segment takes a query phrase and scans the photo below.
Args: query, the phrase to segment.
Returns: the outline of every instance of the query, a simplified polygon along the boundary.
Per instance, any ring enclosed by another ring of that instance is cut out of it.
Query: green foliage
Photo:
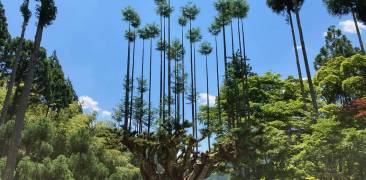
[[[351,41],[344,35],[342,33],[340,29],[338,29],[334,26],[330,26],[325,37],[325,46],[324,46],[320,49],[320,53],[316,56],[314,64],[316,70],[317,70],[322,66],[329,60],[333,58],[341,56],[345,57],[349,57],[355,54],[358,50],[353,48]]]
[[[366,93],[364,88],[366,84],[365,80],[366,74],[365,70],[366,64],[366,57],[361,55],[355,55],[348,58],[343,57],[339,57],[331,59],[322,67],[319,70],[316,74],[314,84],[318,85],[321,90],[321,94],[324,99],[329,103],[339,103],[344,105],[357,98],[365,97]]]

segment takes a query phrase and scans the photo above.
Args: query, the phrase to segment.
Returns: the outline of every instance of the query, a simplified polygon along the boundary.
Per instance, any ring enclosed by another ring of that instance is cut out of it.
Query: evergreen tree
[[[39,0],[41,4],[37,6],[38,22],[34,43],[35,42],[34,50],[30,61],[29,70],[28,74],[27,74],[23,91],[19,101],[18,112],[17,110],[14,132],[10,143],[6,166],[3,175],[3,179],[8,180],[12,179],[14,175],[14,172],[16,164],[16,159],[18,154],[18,150],[20,143],[21,137],[21,133],[24,125],[24,121],[25,115],[27,109],[28,101],[32,86],[35,70],[35,65],[38,58],[40,45],[41,43],[43,31],[44,28],[52,24],[56,17],[57,9],[53,0]]]
[[[353,18],[355,25],[358,38],[360,45],[361,51],[365,54],[365,50],[361,35],[357,18],[357,16],[364,14],[365,7],[365,2],[361,0],[323,0],[330,14],[334,15],[335,16],[342,16],[347,14],[351,14]],[[361,9],[363,9],[363,13],[362,11]]]
[[[20,59],[20,54],[23,49],[23,44],[26,28],[28,24],[31,14],[30,10],[28,9],[29,1],[30,0],[25,0],[22,5],[20,9],[22,13],[23,17],[23,21],[20,39],[19,44],[15,53],[15,60],[13,63],[11,75],[7,85],[7,93],[5,99],[3,103],[2,110],[0,116],[0,125],[5,122],[8,112],[8,107],[9,109],[12,94],[16,76]],[[2,30],[1,30],[1,32],[7,32]],[[1,3],[0,6],[2,6]]]

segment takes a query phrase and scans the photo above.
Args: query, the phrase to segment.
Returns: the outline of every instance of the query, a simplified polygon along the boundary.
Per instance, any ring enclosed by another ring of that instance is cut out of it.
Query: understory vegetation
[[[267,0],[267,5],[276,13],[284,16],[289,25],[289,34],[293,39],[293,50],[297,58],[292,61],[298,72],[296,76],[285,77],[273,72],[259,74],[250,66],[249,55],[245,47],[251,44],[245,41],[244,22],[250,8],[246,0],[217,0],[214,4],[217,14],[208,30],[214,39],[214,45],[203,39],[200,29],[195,22],[200,10],[194,3],[188,3],[179,9],[174,9],[168,0],[156,0],[157,12],[160,23],[150,23],[140,28],[142,20],[133,8],[127,7],[122,10],[122,17],[126,24],[125,38],[127,45],[123,98],[115,109],[112,120],[97,120],[97,113],[85,113],[71,82],[64,73],[56,51],[50,53],[41,46],[42,32],[56,19],[57,9],[54,0],[36,0],[36,12],[32,13],[28,8],[29,0],[24,0],[20,10],[24,20],[21,37],[11,37],[8,31],[4,7],[0,4],[0,128],[0,179],[9,180],[13,179],[26,180],[36,179],[69,180],[109,179],[114,180],[191,180],[228,178],[232,180],[251,179],[366,179],[366,57],[360,32],[358,34],[360,47],[355,47],[347,37],[335,26],[328,27],[324,45],[314,60],[315,73],[311,75],[310,62],[306,53],[305,39],[302,33],[300,13],[304,0]],[[366,21],[362,13],[366,11],[363,1],[323,0],[331,15],[352,14],[355,20]],[[23,38],[31,14],[36,15],[38,21],[35,41]],[[205,86],[208,102],[203,105],[198,102],[197,86]],[[205,77],[197,77],[196,60],[205,61]],[[180,12],[179,26],[171,23],[172,13]],[[181,28],[180,38],[172,38],[171,28]],[[159,67],[159,79],[152,79],[152,66]],[[141,67],[135,67],[135,55],[141,52]],[[160,89],[158,98],[152,96],[152,88]],[[197,78],[205,78],[207,84],[197,84]],[[211,104],[209,94],[215,94],[215,103]],[[209,82],[208,76],[217,77],[217,82]],[[134,47],[139,40],[143,42],[143,47]],[[302,50],[298,51],[297,39],[300,39]],[[215,64],[216,69],[209,69],[207,63]],[[154,57],[152,51],[158,51],[160,56]],[[305,66],[305,73],[301,67],[303,62]],[[219,74],[219,69],[223,69],[224,74]],[[214,90],[209,84],[215,84]]]

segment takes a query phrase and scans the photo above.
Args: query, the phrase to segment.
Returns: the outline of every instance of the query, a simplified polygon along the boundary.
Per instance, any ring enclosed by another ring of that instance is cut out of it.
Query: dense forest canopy
[[[202,9],[191,1],[180,7],[173,7],[170,0],[155,0],[157,22],[146,23],[136,10],[130,6],[122,7],[121,18],[126,25],[122,35],[128,49],[123,60],[125,68],[121,93],[123,97],[113,112],[113,121],[97,121],[97,112],[89,113],[83,111],[82,105],[71,81],[65,74],[56,51],[51,52],[42,46],[42,40],[61,12],[57,7],[54,0],[23,0],[20,9],[23,20],[20,37],[14,37],[9,33],[5,7],[0,3],[0,180],[56,179],[189,180],[213,179],[366,179],[366,56],[360,27],[365,20],[366,2],[359,0],[323,0],[324,6],[332,16],[352,15],[358,39],[357,48],[342,31],[335,26],[330,26],[324,34],[324,43],[315,59],[310,59],[307,53],[306,39],[302,29],[311,28],[302,26],[301,7],[309,1],[299,0],[266,0],[266,5],[275,13],[284,17],[288,25],[288,34],[293,45],[292,49],[282,49],[295,54],[292,61],[297,75],[285,77],[271,71],[260,75],[251,65],[250,52],[247,47],[253,42],[248,43],[245,22],[251,7],[246,0],[218,0],[213,3],[216,13],[209,27],[201,27],[197,19]],[[34,40],[25,39],[25,34],[31,27],[36,29]],[[206,102],[199,102],[199,87],[204,87]],[[197,61],[204,62],[204,77],[198,73]],[[172,36],[172,29],[180,29],[179,37]],[[29,23],[31,17],[37,18],[36,27]],[[160,92],[157,98],[151,94],[156,88]],[[153,76],[152,68],[159,68],[157,76]],[[31,9],[30,3],[36,3],[35,10]],[[178,14],[177,24],[173,23],[176,14]],[[213,102],[209,94],[216,94]],[[209,77],[214,77],[215,81],[209,81]],[[203,28],[210,34],[204,34]]]

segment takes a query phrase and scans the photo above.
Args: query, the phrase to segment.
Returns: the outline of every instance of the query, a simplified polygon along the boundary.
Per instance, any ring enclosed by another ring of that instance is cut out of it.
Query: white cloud
[[[79,97],[79,102],[81,105],[84,112],[89,113],[97,113],[97,119],[111,119],[112,113],[112,112],[105,110],[99,107],[99,103],[92,98],[88,96],[83,96]]]
[[[106,110],[102,111],[101,115],[107,117],[111,117],[112,113],[113,112],[108,111],[104,111]]]
[[[93,112],[99,112],[101,110],[98,105],[98,102],[96,101],[92,98],[88,96],[83,96],[79,97],[79,103],[81,104],[82,108],[84,111]]]
[[[356,31],[356,27],[354,21],[350,20],[344,20],[346,21],[341,21],[339,24],[340,27],[343,32],[350,33],[357,33]],[[358,24],[360,31],[365,30],[366,30],[366,26],[360,22],[358,22]]]
[[[207,105],[207,93],[200,93],[199,96],[198,101],[200,105]],[[215,105],[216,101],[216,96],[210,95],[209,93],[209,98],[208,96],[210,105],[212,107]]]

